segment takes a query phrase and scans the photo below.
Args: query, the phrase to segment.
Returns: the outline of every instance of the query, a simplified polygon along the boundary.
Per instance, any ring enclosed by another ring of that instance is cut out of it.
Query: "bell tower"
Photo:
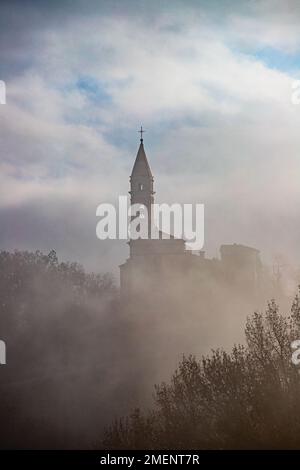
[[[131,204],[143,205],[147,208],[148,216],[148,239],[144,237],[128,240],[130,252],[129,257],[120,267],[120,282],[122,295],[129,296],[137,294],[140,295],[146,289],[155,290],[159,285],[160,289],[164,282],[168,282],[169,274],[174,271],[174,266],[180,267],[186,263],[185,241],[182,239],[178,239],[171,235],[167,238],[163,237],[163,233],[155,223],[153,215],[154,193],[154,180],[146,155],[143,142],[143,135],[144,131],[141,126],[140,132],[141,133],[140,142],[137,154],[130,177],[130,194]],[[139,209],[132,218],[135,218]]]

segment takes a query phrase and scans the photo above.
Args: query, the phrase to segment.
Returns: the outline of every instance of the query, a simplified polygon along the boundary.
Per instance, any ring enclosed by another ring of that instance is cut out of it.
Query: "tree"
[[[199,361],[193,356],[183,357],[169,384],[163,383],[155,388],[153,410],[143,412],[137,409],[129,415],[114,422],[106,431],[102,445],[107,448],[126,449],[213,449],[246,448],[300,448],[300,378],[297,367],[291,362],[291,341],[300,338],[300,299],[299,292],[295,298],[289,316],[282,316],[274,299],[269,303],[265,313],[254,313],[247,321],[245,328],[246,345],[235,345],[230,353],[223,350],[216,350]]]
[[[108,403],[114,394],[101,386],[108,369],[106,357],[114,357],[115,349],[110,340],[113,334],[118,340],[121,335],[122,321],[118,318],[117,289],[111,276],[107,274],[88,274],[76,263],[59,262],[55,250],[46,255],[38,251],[34,253],[17,251],[13,253],[1,251],[0,259],[0,338],[5,341],[7,352],[7,365],[1,366],[0,383],[0,448],[56,448],[88,446],[93,441],[95,429],[101,427],[104,420],[108,420]],[[101,393],[102,401],[98,399]]]

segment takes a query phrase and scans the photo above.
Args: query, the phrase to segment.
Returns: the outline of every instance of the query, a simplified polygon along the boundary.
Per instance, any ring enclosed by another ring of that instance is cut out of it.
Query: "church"
[[[121,295],[128,298],[140,294],[153,293],[159,291],[167,292],[175,287],[184,293],[194,285],[202,291],[209,283],[226,286],[226,288],[236,290],[254,298],[259,297],[263,274],[263,270],[258,249],[238,244],[220,246],[220,258],[207,259],[204,251],[195,252],[186,248],[185,240],[177,238],[171,235],[168,239],[164,239],[160,230],[158,239],[143,239],[129,240],[129,258],[120,267],[120,277]],[[142,132],[139,147],[130,178],[130,196],[131,204],[142,204],[147,208],[148,216],[148,226],[150,231],[153,224],[153,214],[152,207],[154,203],[154,178],[145,151]]]

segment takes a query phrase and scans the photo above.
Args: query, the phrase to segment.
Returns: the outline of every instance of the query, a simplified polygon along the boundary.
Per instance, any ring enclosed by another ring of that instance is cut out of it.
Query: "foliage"
[[[33,253],[17,251],[13,253],[0,252],[0,338],[6,342],[7,356],[7,365],[1,366],[0,383],[0,444],[1,448],[52,447],[88,446],[93,438],[94,429],[101,427],[105,420],[104,405],[99,399],[102,380],[107,372],[105,357],[115,354],[109,342],[113,331],[117,339],[120,335],[117,325],[122,329],[122,322],[117,316],[118,309],[117,290],[112,277],[106,274],[87,274],[79,264],[59,262],[56,254],[53,250],[47,255],[40,252]],[[103,401],[107,392],[102,388]]]
[[[193,356],[183,357],[169,384],[163,383],[155,388],[155,405],[152,410],[143,412],[137,409],[132,414],[113,423],[106,431],[103,446],[107,448],[124,449],[217,449],[248,448],[300,448],[300,381],[298,369],[291,361],[291,341],[300,338],[300,302],[298,294],[295,298],[289,317],[281,315],[274,300],[269,303],[265,314],[255,313],[247,321],[245,329],[246,342],[245,346],[235,345],[230,353],[223,350],[216,350],[199,361]]]

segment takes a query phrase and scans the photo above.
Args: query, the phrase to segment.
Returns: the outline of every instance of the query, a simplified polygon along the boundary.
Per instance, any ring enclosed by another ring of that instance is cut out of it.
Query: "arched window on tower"
[[[143,191],[144,187],[145,186],[141,183],[139,183],[139,190],[142,191]]]

